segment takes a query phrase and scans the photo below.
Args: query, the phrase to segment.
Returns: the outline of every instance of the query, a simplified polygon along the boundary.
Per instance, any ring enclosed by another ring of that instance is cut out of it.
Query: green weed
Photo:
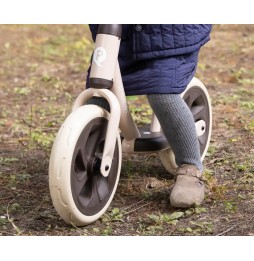
[[[107,227],[106,225],[106,228],[102,230],[102,235],[105,236],[111,235],[113,231],[113,228],[112,227],[108,225]]]
[[[250,110],[254,110],[254,102],[252,101],[243,101],[241,102],[240,103],[240,107]]]
[[[19,160],[19,159],[15,157],[9,158],[0,157],[0,164],[3,165],[9,165],[13,163],[14,162],[20,161]]]
[[[124,213],[118,208],[114,208],[112,211],[107,213],[102,216],[102,222],[106,222],[106,223],[115,221],[119,221],[123,222],[123,217]]]
[[[237,204],[234,202],[225,201],[224,203],[225,211],[228,213],[235,213],[237,210]]]
[[[254,90],[245,88],[240,88],[236,90],[236,94],[240,96],[241,97],[248,97],[254,95]]]
[[[5,218],[7,217],[3,215],[1,216],[0,217],[0,226],[1,226],[5,225],[9,223],[7,218]]]
[[[184,216],[184,212],[174,212],[171,214],[161,214],[157,215],[153,214],[147,214],[147,217],[152,221],[156,223],[154,224],[161,225],[164,223],[175,225],[178,221],[180,218]]]
[[[30,94],[31,90],[29,88],[25,87],[15,87],[14,89],[14,93],[21,95],[28,96],[26,95]]]
[[[36,145],[40,145],[42,147],[47,148],[47,149],[52,147],[55,138],[55,134],[43,132],[44,131],[40,129],[36,129],[31,132],[31,139]]]
[[[224,198],[225,192],[228,190],[227,186],[218,184],[218,180],[216,178],[213,173],[213,170],[209,169],[206,169],[204,173],[204,177],[205,183],[208,188],[208,190],[212,193],[211,197],[216,199],[220,199]]]
[[[145,125],[150,123],[151,121],[152,110],[148,104],[142,104],[138,106],[134,104],[132,104],[128,107],[130,108],[131,115],[132,113],[133,118],[137,125]]]
[[[216,153],[217,149],[215,148],[218,148],[214,145],[210,145],[206,154],[207,157],[211,157],[212,156]]]

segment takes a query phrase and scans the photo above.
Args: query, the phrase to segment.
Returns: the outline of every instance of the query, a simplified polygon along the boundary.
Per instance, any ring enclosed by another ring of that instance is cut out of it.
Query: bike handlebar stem
[[[122,25],[120,24],[103,24],[99,25],[99,26],[97,34],[106,34],[118,36],[120,38],[121,38],[122,30]]]

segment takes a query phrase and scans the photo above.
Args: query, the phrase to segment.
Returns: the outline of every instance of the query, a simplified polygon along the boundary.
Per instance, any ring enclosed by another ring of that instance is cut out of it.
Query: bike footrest
[[[141,128],[139,129],[141,136],[142,137],[135,139],[134,150],[136,152],[145,152],[158,151],[169,148],[169,145],[163,133],[161,132],[151,132],[145,128]]]

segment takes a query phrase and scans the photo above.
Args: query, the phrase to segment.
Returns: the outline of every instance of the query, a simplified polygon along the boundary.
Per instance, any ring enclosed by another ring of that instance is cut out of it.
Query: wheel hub
[[[198,138],[199,137],[203,135],[205,133],[206,129],[206,122],[203,120],[197,120],[199,121],[195,122],[195,125]]]
[[[101,159],[97,157],[94,157],[90,159],[88,163],[89,171],[90,175],[101,175],[100,170],[101,163]]]

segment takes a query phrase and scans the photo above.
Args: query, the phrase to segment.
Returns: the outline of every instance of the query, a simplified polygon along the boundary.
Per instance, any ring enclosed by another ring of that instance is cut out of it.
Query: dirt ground
[[[118,188],[112,203],[105,215],[93,224],[79,228],[67,224],[59,217],[54,208],[49,194],[48,179],[48,168],[50,152],[53,140],[62,122],[70,112],[72,102],[84,87],[87,67],[89,62],[92,46],[87,26],[81,25],[0,25],[0,34],[0,181],[0,235],[163,235],[212,235],[239,236],[254,235],[254,97],[254,25],[214,25],[211,40],[201,51],[197,75],[206,85],[212,100],[213,112],[213,127],[211,144],[204,162],[206,170],[205,175],[207,192],[205,201],[202,207],[181,210],[171,207],[168,200],[169,188],[173,183],[172,177],[165,171],[156,154],[146,155],[123,155],[122,171]],[[141,121],[146,117],[147,107],[143,106],[145,111],[141,116]],[[152,181],[157,186],[148,186]]]

